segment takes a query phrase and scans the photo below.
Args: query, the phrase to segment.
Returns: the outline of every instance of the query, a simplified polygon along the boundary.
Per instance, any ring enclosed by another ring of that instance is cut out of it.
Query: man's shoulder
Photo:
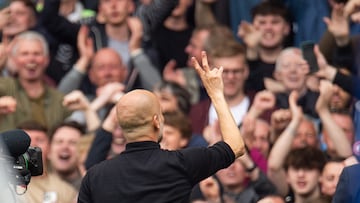
[[[355,175],[360,176],[360,164],[355,164],[344,168],[344,172],[346,172],[350,174],[354,174]]]
[[[12,77],[0,77],[0,81],[2,85],[7,85],[11,84],[12,85],[16,83],[16,79]]]

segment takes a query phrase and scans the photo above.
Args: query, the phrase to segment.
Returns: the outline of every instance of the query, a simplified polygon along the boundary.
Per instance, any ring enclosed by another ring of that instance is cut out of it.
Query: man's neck
[[[225,96],[226,101],[229,106],[229,107],[233,107],[238,105],[242,102],[246,95],[243,93],[239,94],[238,94],[232,97],[227,97]]]
[[[130,31],[128,28],[126,23],[124,23],[120,25],[114,25],[106,24],[105,27],[106,32],[107,36],[114,40],[119,41],[128,41],[130,37]]]
[[[239,186],[234,187],[236,186],[232,187],[224,187],[224,190],[225,194],[230,195],[228,196],[233,197],[237,195],[245,190],[245,187],[241,185],[237,185]]]
[[[80,174],[79,170],[74,170],[70,172],[61,173],[57,172],[56,174],[62,179],[65,180],[70,183],[73,182],[79,178],[81,178],[81,174]]]
[[[276,62],[276,60],[278,57],[283,48],[282,46],[278,46],[278,47],[272,49],[260,48],[259,51],[259,56],[261,60],[267,63],[271,64]]]
[[[313,192],[305,196],[306,195],[301,195],[295,194],[295,203],[301,203],[312,202],[316,202],[317,199],[321,196],[319,187],[317,187]]]
[[[28,97],[35,99],[40,97],[44,93],[45,89],[45,87],[42,81],[40,80],[34,81],[30,81],[20,80],[20,83],[23,88],[25,91]]]
[[[182,31],[188,28],[188,24],[185,16],[181,16],[175,17],[171,16],[167,18],[164,23],[164,26],[170,30],[175,31]]]

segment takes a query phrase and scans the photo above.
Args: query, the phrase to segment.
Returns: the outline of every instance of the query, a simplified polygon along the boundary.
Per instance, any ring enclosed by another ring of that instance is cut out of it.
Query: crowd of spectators
[[[104,160],[113,158],[125,149],[126,141],[119,126],[114,106],[124,93],[138,88],[153,91],[160,101],[165,119],[161,149],[176,150],[188,147],[209,146],[222,139],[215,109],[192,66],[191,56],[201,62],[201,52],[206,51],[211,67],[223,67],[224,95],[236,123],[246,143],[247,152],[229,167],[218,172],[194,187],[189,202],[249,203],[258,202],[331,202],[343,168],[357,163],[360,158],[360,65],[359,51],[360,1],[314,0],[85,0],[13,0],[0,11],[0,132],[17,128],[25,130],[31,136],[31,146],[41,147],[43,155],[44,172],[42,176],[32,178],[27,191],[20,199],[25,202],[75,202],[82,178],[92,166]],[[310,65],[304,58],[300,44],[311,41],[315,43],[314,51],[319,69],[316,73],[310,72]]]

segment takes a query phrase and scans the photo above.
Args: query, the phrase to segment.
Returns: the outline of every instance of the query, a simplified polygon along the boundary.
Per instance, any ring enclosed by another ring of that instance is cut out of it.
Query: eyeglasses
[[[283,70],[290,70],[290,68],[300,69],[307,65],[306,63],[294,63],[292,64],[282,64],[281,67]]]
[[[223,75],[226,76],[232,75],[237,76],[239,76],[243,74],[245,70],[246,69],[236,69],[228,70],[224,69],[223,71]]]

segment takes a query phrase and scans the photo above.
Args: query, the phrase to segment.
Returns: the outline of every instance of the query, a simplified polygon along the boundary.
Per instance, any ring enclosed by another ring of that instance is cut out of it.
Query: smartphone
[[[301,47],[303,57],[307,62],[310,68],[310,70],[309,74],[311,74],[318,71],[319,69],[316,56],[315,57],[314,49],[315,43],[310,41],[306,41],[306,42],[301,43],[300,47]]]
[[[0,0],[0,10],[1,10],[9,6],[11,1],[12,0]]]

